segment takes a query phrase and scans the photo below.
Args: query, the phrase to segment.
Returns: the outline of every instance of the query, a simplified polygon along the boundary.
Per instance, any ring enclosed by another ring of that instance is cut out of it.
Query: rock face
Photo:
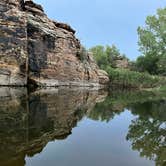
[[[114,59],[115,67],[116,68],[125,69],[129,68],[129,60],[121,56],[119,56]]]
[[[1,0],[0,3],[0,85],[25,85],[27,82],[27,62],[28,58],[27,49],[27,31],[26,29],[27,21],[25,13],[21,11],[21,2],[18,0],[13,1],[11,0]]]
[[[99,69],[91,55],[82,51],[80,41],[74,36],[75,32],[69,25],[48,19],[41,6],[29,0],[4,0],[0,2],[0,85],[14,85],[21,86],[29,84],[34,84],[40,86],[59,86],[63,85],[84,86],[95,86],[99,87],[107,84],[109,80],[107,74]]]

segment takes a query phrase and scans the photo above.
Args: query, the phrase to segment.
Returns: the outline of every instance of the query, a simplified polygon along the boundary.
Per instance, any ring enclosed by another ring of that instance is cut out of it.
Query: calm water
[[[149,92],[111,92],[109,95],[108,92],[102,91],[74,89],[44,89],[29,93],[26,89],[18,89],[0,88],[0,166],[89,166],[152,166],[157,165],[162,166],[166,166],[166,94],[157,94]]]

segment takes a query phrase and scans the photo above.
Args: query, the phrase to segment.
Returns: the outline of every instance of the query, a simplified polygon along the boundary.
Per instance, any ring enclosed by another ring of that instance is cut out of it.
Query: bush
[[[133,88],[152,88],[166,85],[166,78],[164,77],[154,76],[147,73],[141,73],[133,71],[122,69],[114,69],[110,67],[107,67],[106,70],[110,78],[110,84],[115,85],[119,85],[124,87]]]
[[[81,62],[83,62],[87,60],[87,56],[88,52],[85,47],[81,46],[81,48],[79,52],[78,51],[77,56]]]

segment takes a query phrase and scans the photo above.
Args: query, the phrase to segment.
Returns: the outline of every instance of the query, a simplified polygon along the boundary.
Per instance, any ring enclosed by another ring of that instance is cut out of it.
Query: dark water
[[[108,92],[102,91],[74,89],[60,89],[40,90],[30,93],[25,89],[18,89],[0,88],[0,166],[21,166],[25,165],[30,166],[154,166],[152,165],[162,166],[166,166],[166,93],[139,92],[111,92],[109,95]]]

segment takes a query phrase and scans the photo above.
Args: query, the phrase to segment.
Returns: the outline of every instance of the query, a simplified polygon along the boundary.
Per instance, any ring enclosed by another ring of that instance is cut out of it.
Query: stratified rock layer
[[[20,1],[5,0],[1,0],[0,3],[0,85],[23,85],[27,84],[27,62],[28,58],[27,49],[27,28],[26,30],[27,23],[27,19],[25,13],[21,11]]]
[[[34,84],[40,86],[58,86],[62,85],[85,86],[95,86],[99,87],[107,84],[109,80],[107,74],[99,69],[91,55],[82,51],[80,41],[74,36],[75,32],[69,25],[48,19],[40,5],[36,4],[32,1],[14,0],[4,0],[0,2],[0,85],[16,85],[20,86],[30,84]]]

